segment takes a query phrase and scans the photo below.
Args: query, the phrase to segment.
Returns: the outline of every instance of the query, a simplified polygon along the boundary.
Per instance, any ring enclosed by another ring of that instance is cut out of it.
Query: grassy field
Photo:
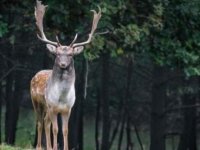
[[[0,150],[35,150],[32,148],[25,148],[14,146],[15,147],[11,146],[10,146],[3,144],[1,145],[0,146]]]
[[[33,111],[26,109],[22,108],[20,111],[20,115],[18,124],[17,128],[16,141],[15,148],[6,145],[2,145],[0,146],[0,150],[23,150],[21,149],[27,150],[31,150],[32,148],[32,144],[34,140],[35,134],[35,117]],[[87,150],[95,150],[95,142],[94,123],[94,119],[88,118],[86,120],[85,118],[84,135],[84,149]],[[144,150],[148,150],[149,148],[149,133],[147,132],[140,132],[140,137],[142,141]],[[171,137],[166,142],[166,150],[171,150],[176,149],[178,141],[178,138],[176,138],[172,141]],[[141,149],[133,129],[133,131],[132,136],[134,144],[134,150],[139,150]],[[117,139],[112,146],[112,150],[116,150],[117,148]],[[123,146],[125,150],[126,142],[126,137],[123,140],[122,148],[123,150]],[[3,128],[2,129],[2,133],[4,133],[4,124],[2,124]],[[2,116],[2,120],[4,120],[4,116]],[[4,113],[5,112],[1,113],[4,114]]]

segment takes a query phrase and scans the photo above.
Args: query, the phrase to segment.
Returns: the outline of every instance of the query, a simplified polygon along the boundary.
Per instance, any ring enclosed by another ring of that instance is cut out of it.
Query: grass
[[[1,145],[0,146],[0,150],[20,150],[21,148],[14,147],[3,144]]]
[[[3,145],[0,145],[0,150],[35,150],[31,148],[23,148],[15,146],[10,146],[5,144],[1,144]]]

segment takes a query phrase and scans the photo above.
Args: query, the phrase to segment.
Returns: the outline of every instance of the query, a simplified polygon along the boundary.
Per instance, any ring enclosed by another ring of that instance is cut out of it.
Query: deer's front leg
[[[58,129],[57,116],[57,112],[55,112],[52,110],[50,114],[51,121],[53,126],[52,125],[53,129],[53,150],[57,150],[57,139]]]
[[[47,111],[45,118],[45,128],[46,140],[46,144],[47,150],[52,150],[51,142],[50,133],[51,122],[50,117],[48,112]]]
[[[71,111],[71,110],[70,108],[67,112],[63,113],[62,114],[62,130],[63,134],[64,146],[64,150],[68,150],[68,124]]]

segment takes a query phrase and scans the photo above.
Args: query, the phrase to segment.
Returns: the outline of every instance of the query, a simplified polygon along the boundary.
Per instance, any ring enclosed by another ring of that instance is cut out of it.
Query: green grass
[[[15,145],[15,147],[3,144],[1,145],[0,146],[0,150],[34,150],[30,148],[26,148],[24,149],[20,147],[16,147]]]
[[[0,149],[3,150],[19,150],[19,148],[13,147],[6,145],[2,144],[1,146],[0,144]]]

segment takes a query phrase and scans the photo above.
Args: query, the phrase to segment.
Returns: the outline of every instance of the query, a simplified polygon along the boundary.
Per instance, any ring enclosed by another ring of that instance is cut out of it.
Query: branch
[[[3,58],[4,59],[5,59],[12,63],[12,64],[16,64],[17,63],[13,60],[9,58],[0,52],[0,54]]]
[[[134,128],[136,133],[136,136],[140,146],[141,150],[144,150],[141,138],[140,137],[139,132],[136,125],[133,123]]]
[[[102,35],[110,33],[110,31],[108,30],[101,32],[96,32],[95,35]]]
[[[0,82],[6,77],[14,70],[17,68],[18,64],[15,65],[11,68],[0,78]]]
[[[86,99],[87,93],[88,79],[88,71],[89,69],[88,60],[85,59],[85,67],[84,80],[84,99]]]
[[[172,111],[176,111],[182,109],[188,109],[193,108],[200,107],[200,104],[197,104],[193,105],[186,105],[178,107],[176,107],[169,109],[165,110],[164,114],[165,113],[168,113]]]

